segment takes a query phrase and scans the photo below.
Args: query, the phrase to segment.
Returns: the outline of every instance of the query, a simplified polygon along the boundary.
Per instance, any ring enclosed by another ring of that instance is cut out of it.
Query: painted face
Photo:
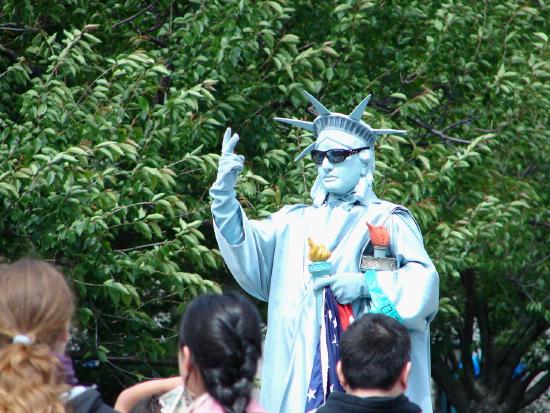
[[[333,164],[325,157],[322,163],[318,168],[318,174],[324,187],[328,193],[332,193],[338,195],[345,195],[351,192],[357,185],[366,167],[365,163],[361,160],[358,154],[353,154],[348,157],[342,162]],[[316,149],[322,151],[327,151],[333,149],[355,149],[364,146],[359,141],[357,145],[347,146],[328,137],[320,143]]]

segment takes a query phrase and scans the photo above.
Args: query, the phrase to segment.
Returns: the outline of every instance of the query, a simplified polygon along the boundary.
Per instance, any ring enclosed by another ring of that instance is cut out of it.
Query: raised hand
[[[231,128],[227,128],[224,134],[222,145],[222,149],[218,167],[218,172],[216,181],[217,187],[233,188],[235,187],[238,174],[242,171],[244,164],[244,156],[235,154],[234,150],[239,140],[238,134],[232,134]]]
[[[222,143],[222,155],[227,154],[233,154],[234,149],[239,140],[239,136],[236,133],[232,135],[232,130],[229,126],[225,131]]]

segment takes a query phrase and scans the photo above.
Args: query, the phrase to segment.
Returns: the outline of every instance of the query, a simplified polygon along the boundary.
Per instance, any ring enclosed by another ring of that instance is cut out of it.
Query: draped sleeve
[[[239,205],[240,220],[233,221],[240,224],[243,236],[238,243],[232,243],[227,240],[218,225],[215,217],[214,224],[215,235],[222,255],[228,267],[238,283],[246,292],[263,301],[269,300],[271,280],[273,272],[274,258],[278,247],[285,247],[281,243],[288,242],[284,234],[288,224],[285,218],[290,211],[300,208],[298,205],[284,207],[279,211],[262,220],[250,220]]]
[[[377,271],[376,278],[379,286],[396,308],[405,326],[410,330],[425,331],[437,312],[439,300],[439,279],[436,269],[424,248],[422,236],[417,223],[407,209],[398,206],[391,214],[385,225],[390,233],[391,252],[397,260],[398,269],[394,271]]]

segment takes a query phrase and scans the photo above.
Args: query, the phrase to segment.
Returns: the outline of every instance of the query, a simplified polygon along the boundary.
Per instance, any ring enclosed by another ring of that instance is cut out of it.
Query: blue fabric
[[[364,272],[365,282],[370,292],[371,304],[369,312],[383,314],[392,317],[401,322],[401,318],[393,303],[388,298],[383,290],[378,286],[376,270],[370,269]]]
[[[370,240],[366,222],[385,226],[391,234],[391,254],[397,258],[398,271],[377,271],[376,282],[395,306],[411,335],[412,349],[412,368],[407,395],[426,412],[432,411],[430,392],[429,324],[438,310],[438,275],[423,246],[422,236],[415,221],[405,208],[371,197],[365,205],[346,202],[325,202],[318,206],[295,205],[285,207],[263,221],[248,220],[236,199],[233,189],[217,182],[211,189],[215,233],[220,250],[231,272],[243,289],[258,299],[269,301],[267,335],[265,340],[261,387],[261,404],[270,412],[304,412],[309,381],[318,342],[320,325],[316,307],[316,299],[312,277],[308,270],[308,236],[316,243],[324,243],[332,252],[331,262],[334,274],[359,272],[361,254]],[[368,297],[359,297],[352,301],[355,319],[368,312]]]

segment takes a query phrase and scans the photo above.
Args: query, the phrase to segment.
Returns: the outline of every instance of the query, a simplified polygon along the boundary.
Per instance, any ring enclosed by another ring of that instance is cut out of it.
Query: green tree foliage
[[[550,153],[548,119],[550,109],[549,6],[542,1],[472,2],[444,2],[347,0],[338,3],[303,0],[243,1],[63,1],[5,0],[0,11],[0,248],[6,260],[33,253],[57,263],[73,278],[80,302],[75,352],[80,358],[100,360],[119,379],[123,368],[148,375],[151,371],[127,362],[173,358],[174,326],[186,300],[204,291],[218,291],[230,278],[215,248],[207,190],[215,178],[221,135],[228,124],[242,135],[238,149],[246,156],[246,167],[238,185],[239,200],[250,216],[263,217],[289,203],[305,202],[317,170],[309,159],[294,164],[291,159],[312,141],[311,134],[275,124],[273,116],[314,118],[300,92],[306,88],[333,110],[347,112],[369,92],[374,95],[364,119],[375,127],[395,127],[409,130],[407,137],[383,136],[377,146],[376,191],[380,197],[409,206],[423,228],[426,246],[441,275],[441,311],[433,326],[433,377],[460,412],[516,411],[537,399],[550,383],[548,368],[548,303],[550,223]],[[475,377],[470,357],[473,352],[481,353],[481,374]],[[524,373],[513,374],[519,362],[526,366]]]

